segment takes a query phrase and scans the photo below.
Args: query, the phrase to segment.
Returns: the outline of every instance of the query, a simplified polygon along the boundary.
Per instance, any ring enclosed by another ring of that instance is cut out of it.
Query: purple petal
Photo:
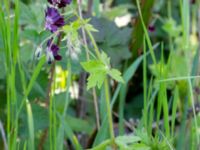
[[[58,55],[54,56],[55,61],[56,60],[59,61],[63,58],[62,57],[61,55]]]
[[[52,7],[48,7],[45,14],[46,17],[45,22],[45,27],[46,29],[51,31],[52,32],[56,32],[58,29],[59,28],[65,25],[64,18],[60,15],[58,10],[57,9]]]
[[[150,24],[148,28],[150,32],[154,32],[155,30],[155,26],[151,25]]]
[[[53,38],[49,39],[47,43],[47,47],[48,53],[52,53],[55,60],[59,60],[58,61],[62,59],[62,58],[63,57],[58,54],[59,48],[56,44],[52,43],[53,42]]]

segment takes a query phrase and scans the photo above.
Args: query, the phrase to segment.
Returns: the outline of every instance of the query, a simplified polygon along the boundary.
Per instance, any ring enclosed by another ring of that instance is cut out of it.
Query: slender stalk
[[[92,92],[94,101],[94,105],[95,109],[96,119],[97,128],[99,131],[100,127],[100,119],[99,114],[98,103],[97,99],[98,101],[96,92],[95,88],[92,88]]]
[[[99,112],[98,103],[97,99],[96,92],[95,88],[92,88],[92,91],[94,103],[96,118],[97,129],[99,130],[100,128],[100,121]],[[88,47],[86,35],[84,27],[81,28],[83,38],[84,46],[85,44],[86,52],[87,60],[90,60],[89,51],[88,53],[89,49]],[[83,19],[82,11],[81,6],[81,1],[79,0],[77,0],[78,4],[79,15],[81,20]],[[89,2],[92,3],[92,1]],[[91,5],[90,7],[92,7]]]
[[[108,77],[106,77],[104,84],[105,88],[106,104],[108,116],[109,124],[109,129],[111,140],[112,138],[113,145],[115,145],[114,140],[115,140],[114,131],[113,125],[112,114],[110,100],[109,90]],[[89,36],[92,43],[94,47],[95,52],[99,60],[100,58],[101,60],[101,55],[100,53],[97,45],[94,38],[89,30],[86,29],[86,31],[88,35]]]
[[[122,85],[122,87],[120,91],[119,100],[119,134],[122,135],[124,134],[124,114],[125,100],[126,95],[127,87],[126,85]]]
[[[168,139],[170,137],[170,133],[169,120],[169,111],[167,98],[166,87],[165,83],[164,82],[162,86],[161,84],[161,88],[163,88],[160,90],[163,90],[162,97],[163,95],[162,104],[163,110],[164,120],[165,134],[167,137]]]
[[[170,62],[172,58],[172,54],[174,50],[173,41],[173,39],[170,35],[168,38],[169,42],[170,52],[169,56],[168,61],[169,62]],[[172,19],[172,9],[171,6],[172,8],[171,4],[171,0],[169,0],[167,1],[168,15],[169,19]],[[169,63],[167,63],[169,64],[171,63]]]
[[[153,47],[149,36],[148,33],[148,31],[147,31],[143,17],[143,16],[140,6],[139,0],[136,0],[138,10],[140,18],[144,32],[145,37],[147,42],[148,48],[149,46],[151,56],[154,64],[155,66],[157,64],[156,57],[154,53]]]
[[[147,110],[147,67],[146,52],[146,47],[145,38],[143,38],[144,40],[144,46],[143,50],[144,52],[143,67],[143,86],[144,100],[144,106],[143,113],[144,121],[144,125],[146,129],[148,128],[147,123],[148,122],[147,119],[148,115]]]
[[[87,46],[88,48],[87,43],[86,34],[84,28],[83,27],[81,28],[83,39],[83,41],[86,47]],[[79,0],[77,0],[78,4],[78,9],[80,18],[82,21],[83,18],[81,6],[81,1]],[[87,49],[86,51],[86,55],[87,59],[89,59],[89,55]]]
[[[52,127],[53,123],[53,113],[52,106],[53,108],[52,96],[48,97],[50,98],[49,101],[50,99],[49,104],[49,119],[50,117],[49,122],[49,136],[50,146],[50,150],[53,150],[53,125]]]
[[[51,93],[52,98],[51,98],[53,106],[52,107],[53,111],[52,109],[53,113],[53,123],[52,121],[53,125],[53,137],[54,149],[57,149],[57,119],[56,115],[57,117],[56,103],[54,98],[55,84],[55,76],[54,74],[53,78],[51,91],[52,95]],[[55,75],[55,70],[54,73]]]
[[[29,139],[29,148],[30,150],[34,150],[35,149],[34,146],[35,148],[34,139],[34,124],[32,112],[31,105],[28,100],[26,100],[26,104],[27,114],[28,125],[29,135],[30,136]]]
[[[55,73],[55,61],[54,61],[51,67],[50,74],[50,78],[48,87],[47,96],[47,105],[49,105],[49,116],[50,114],[49,119],[50,117],[49,124],[49,134],[50,146],[50,150],[56,149],[55,148],[56,145],[55,140],[55,136],[56,138],[54,127],[55,129],[54,123],[55,119],[54,110],[55,112],[54,108],[53,95],[53,89],[52,91],[53,84]]]
[[[112,142],[113,144],[115,139],[114,133],[112,114],[110,104],[110,100],[109,89],[108,78],[106,78],[104,83],[105,89],[105,96],[107,111],[108,115],[109,129],[110,134]]]
[[[53,86],[55,75],[55,62],[53,62],[53,65],[52,63],[50,74],[51,74],[49,82],[49,87],[48,92],[47,101],[49,105],[49,113],[50,111],[49,115],[50,114],[49,118],[50,118],[49,127],[50,137],[49,135],[50,141],[50,149],[56,149],[56,129],[55,131],[56,126],[55,121],[56,123],[56,118],[55,113],[56,113],[54,100],[53,99]]]
[[[192,83],[190,79],[188,79],[189,88],[191,103],[192,101],[192,109],[194,117],[194,121],[196,132],[196,136],[197,144],[199,144],[200,142],[199,134],[198,133],[198,128],[199,130],[197,119],[197,115],[195,111],[194,97],[193,92]]]
[[[101,55],[95,40],[92,34],[89,30],[86,29],[86,31],[94,47],[95,52],[98,58],[100,59],[101,57]]]

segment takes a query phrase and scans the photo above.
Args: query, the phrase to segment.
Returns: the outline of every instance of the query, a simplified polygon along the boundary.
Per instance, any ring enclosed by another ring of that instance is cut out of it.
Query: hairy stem
[[[97,128],[99,131],[100,127],[100,122],[98,103],[95,89],[94,87],[92,90],[94,102],[95,111],[96,117],[96,122]],[[86,52],[87,60],[88,60],[90,59],[88,51],[89,48],[88,47],[87,41],[86,34],[84,27],[81,28],[82,32],[82,35],[84,44],[86,48]],[[82,20],[83,18],[81,6],[81,1],[78,0],[78,7],[80,19]],[[94,1],[90,0],[89,3],[91,5],[92,5],[92,2]],[[89,6],[91,7],[93,6]]]

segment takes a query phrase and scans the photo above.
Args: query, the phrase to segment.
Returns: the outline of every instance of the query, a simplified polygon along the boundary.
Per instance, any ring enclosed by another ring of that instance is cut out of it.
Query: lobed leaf
[[[125,82],[121,75],[121,72],[116,69],[110,69],[112,70],[108,70],[108,74],[114,79],[119,82],[125,83],[123,82]]]

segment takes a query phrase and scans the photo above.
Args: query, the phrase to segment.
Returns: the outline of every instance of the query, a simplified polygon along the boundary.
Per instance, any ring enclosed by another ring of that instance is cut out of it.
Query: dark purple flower
[[[155,26],[151,25],[149,25],[148,29],[150,32],[154,32],[155,30]]]
[[[64,26],[65,22],[64,23],[64,18],[60,15],[58,10],[56,8],[48,7],[46,11],[46,17],[45,21],[46,20],[45,24],[45,28],[51,31],[52,32],[56,32],[60,26],[61,27]]]
[[[55,6],[56,6],[60,7],[58,8],[67,7],[65,6],[70,4],[72,0],[48,0],[49,3]]]
[[[48,63],[50,63],[54,60],[52,59],[58,60],[58,61],[62,59],[62,56],[58,54],[59,48],[57,45],[52,43],[53,42],[53,38],[52,37],[49,41],[48,39],[47,46],[47,57]]]

